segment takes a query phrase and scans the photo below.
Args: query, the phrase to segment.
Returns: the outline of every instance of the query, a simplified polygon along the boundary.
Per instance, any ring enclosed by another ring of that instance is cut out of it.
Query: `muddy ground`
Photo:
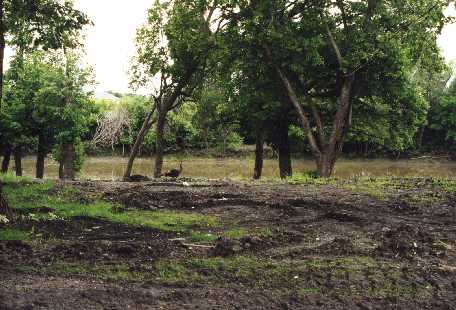
[[[249,184],[220,181],[171,180],[140,183],[74,182],[64,185],[78,189],[77,201],[89,204],[98,199],[112,202],[120,212],[172,210],[178,212],[199,214],[216,218],[219,224],[212,227],[198,227],[198,233],[216,237],[206,240],[194,240],[188,234],[116,223],[101,218],[77,217],[47,221],[33,221],[23,216],[10,227],[30,231],[40,237],[27,241],[0,241],[0,309],[456,309],[456,204],[454,191],[423,179],[393,181],[394,186],[381,184],[374,191],[372,186],[356,188],[349,184]]]

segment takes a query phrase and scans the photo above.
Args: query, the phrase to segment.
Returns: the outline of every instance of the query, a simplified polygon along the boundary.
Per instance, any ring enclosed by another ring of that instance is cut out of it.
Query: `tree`
[[[154,87],[154,92],[152,96],[153,106],[146,117],[132,150],[124,177],[126,181],[130,176],[134,159],[149,129],[155,124],[156,147],[154,177],[160,177],[162,171],[165,141],[163,136],[168,113],[182,104],[186,98],[190,97],[204,76],[210,54],[215,45],[215,36],[221,27],[213,24],[217,1],[173,1],[162,3],[157,0],[148,13],[148,22],[138,30],[136,39],[137,52],[132,69],[132,82],[135,86]],[[155,111],[157,115],[154,120]]]
[[[51,0],[0,0],[0,117],[2,117],[3,85],[4,55],[7,37],[11,46],[18,46],[31,45],[35,47],[41,46],[45,48],[58,48],[74,44],[74,38],[82,27],[90,23],[86,15],[79,11],[73,9],[71,1],[65,1],[62,5],[60,1]],[[0,187],[0,200],[4,201],[3,195]]]
[[[234,1],[237,9],[229,16],[231,33],[237,32],[237,42],[241,42],[241,46],[248,49],[260,49],[264,51],[263,60],[274,69],[276,78],[281,82],[284,92],[295,110],[317,164],[317,170],[321,176],[331,176],[336,161],[341,154],[345,139],[352,125],[353,113],[363,101],[361,99],[375,96],[382,97],[390,93],[398,96],[404,88],[408,87],[407,82],[414,63],[421,59],[428,61],[438,60],[437,36],[447,20],[443,14],[448,1],[403,1],[389,2],[373,0],[369,1],[271,1],[256,2]],[[323,116],[324,111],[330,112]]]
[[[17,148],[28,145],[36,146],[37,154],[36,177],[41,179],[44,175],[44,162],[45,158],[57,144],[61,146],[66,141],[77,142],[87,130],[88,119],[92,111],[92,105],[89,98],[90,94],[84,89],[91,84],[91,70],[85,68],[78,63],[76,54],[34,52],[21,55],[13,60],[11,68],[6,74],[6,87],[4,99],[4,112],[10,119],[10,129],[5,133],[9,134],[9,143]],[[54,153],[60,160],[60,152],[56,151]],[[72,98],[69,105],[67,98]],[[76,156],[71,162],[77,161]],[[15,167],[18,168],[18,160]]]
[[[45,49],[55,49],[77,45],[77,39],[80,29],[91,22],[84,13],[74,9],[72,1],[64,1],[64,2],[53,0],[0,0],[0,103],[2,96],[4,52],[7,39],[10,46],[31,47],[37,47],[41,46]]]
[[[61,121],[57,130],[56,141],[58,148],[54,152],[54,157],[60,162],[59,171],[59,177],[62,179],[74,179],[76,172],[80,170],[82,165],[83,147],[81,138],[88,130],[88,126],[93,105],[91,97],[92,93],[88,90],[94,83],[92,71],[90,67],[83,66],[80,61],[80,55],[75,51],[66,51],[58,56],[56,64],[60,74],[60,81],[52,85],[52,96],[61,103]]]
[[[429,144],[436,141],[441,143],[440,147],[445,146],[449,148],[456,146],[456,80],[453,80],[447,89],[445,89],[443,94],[439,97],[431,112],[429,131],[426,136]],[[430,144],[436,149],[440,146]]]

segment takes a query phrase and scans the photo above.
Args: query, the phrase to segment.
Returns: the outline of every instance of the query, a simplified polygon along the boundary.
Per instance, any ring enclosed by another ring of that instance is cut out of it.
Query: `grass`
[[[252,236],[256,236],[261,237],[268,238],[272,237],[274,233],[272,229],[268,227],[264,227],[249,229],[242,227],[233,228],[216,233],[196,231],[192,231],[190,237],[191,241],[197,243],[210,244],[217,240],[220,236],[225,237],[231,239],[241,239],[245,237]]]
[[[235,228],[228,230],[223,233],[224,236],[231,239],[240,239],[249,235],[249,231],[245,228],[241,228],[243,227],[239,228]]]
[[[411,202],[431,203],[438,203],[444,200],[446,194],[456,193],[456,179],[452,178],[447,178],[431,177],[427,178],[421,177],[420,178],[406,177],[397,178],[391,177],[354,177],[350,179],[322,178],[317,176],[312,172],[297,175],[292,176],[285,181],[289,184],[315,186],[315,187],[329,185],[346,189],[355,192],[365,194],[375,199],[382,200],[387,200],[395,197],[401,193],[408,193],[407,199]],[[284,182],[277,180],[276,184]]]
[[[71,276],[91,277],[105,280],[148,281],[153,281],[158,284],[183,286],[206,285],[231,285],[235,283],[249,289],[268,289],[285,290],[300,297],[312,294],[323,294],[330,292],[376,298],[383,298],[397,296],[414,296],[418,294],[427,294],[432,286],[421,284],[415,284],[403,278],[397,263],[385,261],[379,261],[369,257],[347,257],[327,259],[316,258],[299,261],[287,262],[249,256],[236,256],[227,258],[218,257],[202,258],[190,258],[182,260],[161,260],[154,263],[152,269],[148,266],[138,266],[133,268],[124,263],[116,264],[69,263],[59,262],[45,267],[23,266],[15,268],[19,272],[45,272],[51,274]]]
[[[35,220],[50,220],[58,218],[86,217],[99,218],[116,223],[142,227],[147,227],[157,229],[164,232],[181,233],[185,233],[189,234],[194,230],[200,228],[207,228],[219,226],[215,217],[197,214],[164,210],[156,211],[139,211],[117,212],[116,206],[111,203],[102,201],[97,201],[90,203],[83,201],[79,202],[76,198],[82,196],[73,188],[58,188],[51,182],[43,183],[24,183],[20,186],[12,186],[8,185],[4,189],[11,207],[15,209],[21,210],[25,213],[29,213],[29,218]],[[44,206],[54,210],[52,213],[39,214],[34,213],[34,209]]]
[[[19,230],[13,229],[0,229],[0,241],[24,241],[32,239],[30,233]]]
[[[147,278],[147,273],[144,272],[134,271],[126,264],[113,265],[101,264],[75,263],[68,263],[61,262],[48,266],[43,266],[39,267],[31,266],[19,266],[15,268],[17,272],[32,273],[45,272],[51,274],[69,276],[79,276],[92,277],[104,280],[116,280],[139,281],[143,280]]]
[[[331,290],[339,293],[377,298],[396,296],[409,296],[425,291],[426,287],[414,285],[403,280],[399,271],[399,266],[386,261],[378,261],[369,257],[348,257],[328,259],[321,259],[317,258],[291,262],[275,261],[270,259],[247,256],[237,256],[228,258],[214,257],[210,258],[190,259],[182,261],[172,260],[160,261],[155,264],[155,268],[159,282],[166,284],[181,285],[193,285],[207,283],[237,283],[251,288],[266,289],[286,289],[300,296],[322,293]]]
[[[192,242],[199,243],[204,243],[208,244],[212,243],[217,240],[219,236],[216,234],[206,232],[196,231],[192,231],[190,235],[190,238]]]
[[[387,200],[393,198],[401,193],[407,193],[407,199],[411,202],[436,203],[442,202],[445,198],[446,194],[456,193],[456,179],[431,177],[433,178],[414,178],[368,177],[360,177],[341,182],[342,187],[358,193],[364,193],[376,199],[383,200]]]
[[[18,177],[14,174],[10,172],[6,173],[7,174],[0,173],[0,181],[1,183],[18,184],[22,184],[31,183],[32,181],[32,179],[28,177]]]

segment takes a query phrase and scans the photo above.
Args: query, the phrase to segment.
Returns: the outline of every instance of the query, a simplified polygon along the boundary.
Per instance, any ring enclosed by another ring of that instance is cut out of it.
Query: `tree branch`
[[[316,124],[317,132],[320,144],[320,148],[324,148],[324,146],[326,142],[325,137],[323,124],[322,120],[321,115],[316,106],[315,103],[310,100],[310,104],[309,104]]]
[[[310,125],[309,119],[301,104],[293,87],[288,79],[283,72],[274,62],[272,57],[272,53],[269,47],[265,45],[264,48],[268,59],[276,71],[283,85],[292,104],[295,108],[302,126],[307,137],[312,151],[316,157],[320,156],[321,152],[317,144],[314,136],[311,130]]]
[[[336,55],[340,70],[343,70],[343,57],[338,46],[336,41],[333,35],[330,30],[328,23],[325,21],[325,26],[328,36],[330,40],[331,45]],[[322,19],[325,20],[324,18],[322,15]]]

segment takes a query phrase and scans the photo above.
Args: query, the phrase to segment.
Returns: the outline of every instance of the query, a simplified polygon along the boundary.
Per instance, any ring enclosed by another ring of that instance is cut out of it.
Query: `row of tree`
[[[331,176],[336,161],[344,150],[355,152],[401,152],[442,146],[448,150],[456,138],[455,102],[456,84],[450,84],[451,71],[445,63],[437,46],[436,39],[442,28],[450,20],[442,13],[449,3],[445,0],[433,0],[389,2],[380,0],[358,1],[305,1],[269,0],[265,1],[223,0],[156,1],[148,13],[148,21],[137,32],[137,54],[132,63],[132,86],[150,89],[150,99],[139,96],[125,96],[117,103],[94,102],[87,91],[92,82],[90,70],[82,66],[74,49],[79,45],[78,31],[89,22],[83,14],[74,10],[67,2],[58,15],[49,14],[43,17],[38,12],[54,1],[44,1],[36,7],[27,7],[28,1],[11,1],[11,5],[21,3],[31,15],[8,15],[18,27],[7,27],[11,44],[16,45],[16,54],[5,80],[0,137],[5,172],[11,155],[15,156],[17,173],[21,173],[20,156],[25,152],[37,152],[37,177],[43,177],[44,158],[50,153],[60,162],[60,177],[73,178],[81,157],[81,141],[90,141],[98,147],[128,146],[131,153],[124,179],[130,178],[134,160],[143,147],[151,149],[156,153],[154,176],[161,175],[164,154],[167,148],[181,149],[185,147],[208,148],[218,144],[223,148],[247,142],[256,144],[255,178],[261,177],[264,142],[269,144],[277,151],[282,178],[291,175],[291,150],[309,152],[315,157],[318,173],[323,176]],[[44,46],[46,51],[37,52],[35,46]],[[51,30],[61,22],[60,30]]]
[[[35,49],[62,51],[65,56],[65,67],[59,76],[64,83],[62,88],[54,88],[55,92],[49,92],[50,96],[57,97],[68,108],[73,102],[73,92],[74,86],[71,82],[71,61],[67,51],[78,46],[79,42],[79,31],[90,22],[85,14],[73,8],[73,3],[69,1],[43,0],[0,0],[0,141],[8,152],[14,145],[15,149],[14,154],[20,164],[21,146],[15,139],[21,140],[25,137],[19,132],[21,128],[15,118],[9,118],[10,114],[23,110],[34,101],[39,101],[45,98],[29,98],[24,94],[20,93],[20,89],[29,82],[28,87],[33,88],[35,80],[27,79],[28,72],[24,70],[25,66],[25,53]],[[4,78],[4,58],[6,45],[16,49],[17,56],[10,72],[10,77],[14,82],[9,85],[9,99],[17,102],[16,94],[21,102],[16,105],[17,110],[11,111],[3,106]],[[64,131],[60,131],[61,154],[75,157],[74,141],[69,134],[64,134]],[[67,171],[70,178],[73,163],[66,159],[61,166],[62,171]],[[1,185],[0,186],[0,213],[8,213],[6,202],[2,196]]]
[[[164,3],[157,1],[149,11],[148,23],[137,32],[137,54],[133,68],[133,84],[145,87],[155,87],[152,104],[132,151],[125,179],[129,177],[134,158],[148,130],[155,124],[157,154],[154,174],[157,178],[161,172],[164,144],[164,129],[168,113],[189,101],[193,101],[210,86],[217,85],[225,92],[227,101],[244,111],[257,134],[257,155],[256,176],[261,175],[262,142],[266,128],[276,127],[277,140],[286,153],[286,132],[289,127],[289,110],[293,111],[308,146],[315,159],[318,173],[326,177],[332,174],[335,163],[341,154],[345,143],[353,128],[363,129],[383,122],[387,123],[383,130],[395,132],[396,144],[405,145],[415,139],[415,132],[425,124],[428,103],[416,77],[418,71],[438,76],[446,67],[436,42],[443,27],[450,19],[443,14],[449,4],[447,0],[395,1],[370,0],[366,1],[323,0],[299,1],[277,0],[258,1],[232,0],[197,0],[191,1],[171,1]],[[280,160],[282,166],[289,166],[288,160]]]

